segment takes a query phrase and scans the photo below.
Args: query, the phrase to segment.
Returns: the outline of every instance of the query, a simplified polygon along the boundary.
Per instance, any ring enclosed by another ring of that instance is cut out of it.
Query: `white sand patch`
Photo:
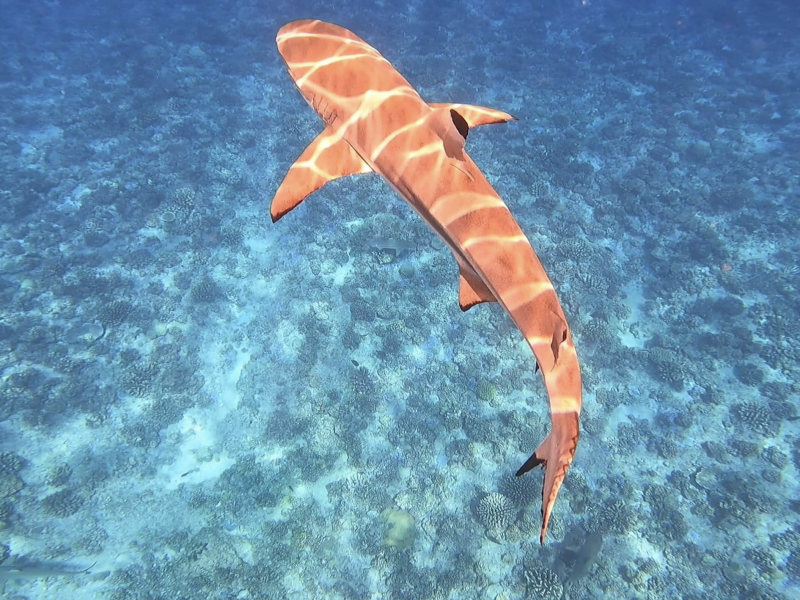
[[[245,240],[244,245],[253,251],[254,253],[268,255],[269,251],[273,248],[276,237],[264,236],[260,237],[252,237]]]
[[[331,510],[333,506],[328,496],[327,486],[331,483],[347,477],[351,474],[352,470],[348,465],[348,458],[346,454],[342,453],[331,470],[315,481],[310,483],[306,482],[299,483],[293,487],[295,497],[301,499],[309,497],[313,498],[316,503],[327,510]]]
[[[228,371],[223,375],[213,405],[207,408],[188,410],[182,420],[167,429],[167,436],[179,439],[176,459],[170,464],[162,466],[160,474],[165,489],[173,490],[183,483],[197,484],[217,478],[236,461],[224,451],[218,452],[213,449],[220,443],[217,427],[239,404],[240,396],[237,385],[242,372],[252,355],[245,349],[240,349]],[[213,349],[208,351],[206,361],[213,364],[221,361]]]
[[[354,261],[351,257],[346,264],[341,265],[334,270],[332,278],[334,285],[341,287],[345,282],[350,275]]]
[[[207,410],[197,411],[192,410],[186,413],[180,422],[167,428],[168,435],[177,435],[181,440],[178,450],[178,456],[172,463],[161,468],[160,477],[165,480],[164,489],[173,490],[183,483],[198,484],[218,477],[235,462],[225,451],[215,455],[212,450],[217,444],[216,420],[210,418]]]
[[[274,341],[275,345],[281,347],[283,354],[292,358],[296,357],[304,340],[304,336],[299,331],[293,322],[288,319],[282,319],[278,325],[274,333]]]
[[[631,314],[624,322],[624,326],[620,331],[618,337],[620,341],[623,345],[628,347],[643,348],[646,339],[634,334],[637,328],[637,324],[648,319],[641,309],[645,302],[640,284],[635,281],[630,281],[623,289],[626,295],[625,304],[630,308]]]
[[[639,398],[643,403],[627,405],[623,404],[619,405],[608,415],[606,427],[608,431],[615,431],[618,426],[623,423],[631,423],[630,418],[651,420],[656,412],[651,407],[644,403],[644,399]]]

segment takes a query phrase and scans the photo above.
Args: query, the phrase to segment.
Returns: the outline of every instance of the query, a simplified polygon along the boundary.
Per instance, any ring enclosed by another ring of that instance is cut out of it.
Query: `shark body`
[[[37,579],[44,579],[52,577],[61,577],[88,573],[93,568],[95,563],[88,567],[80,569],[66,563],[57,563],[46,561],[33,561],[27,560],[20,563],[0,565],[0,593],[4,593],[6,583],[10,581],[17,581]]]
[[[565,586],[573,584],[587,575],[596,562],[602,548],[603,542],[603,537],[601,533],[597,532],[590,532],[586,537],[582,545],[568,552],[574,555],[571,570],[563,582]]]
[[[548,394],[552,423],[551,432],[515,475],[520,476],[541,464],[545,469],[540,540],[543,544],[554,502],[573,459],[578,440],[581,403],[581,380],[578,358],[567,322],[552,284],[531,245],[503,201],[464,149],[470,127],[513,120],[512,116],[493,109],[457,104],[428,104],[381,54],[349,30],[318,20],[300,20],[283,26],[277,36],[277,46],[292,78],[304,98],[325,124],[325,130],[310,144],[288,171],[271,204],[271,218],[277,221],[325,183],[351,174],[379,173],[426,222],[451,250],[459,267],[459,304],[463,311],[483,302],[499,302],[519,329],[535,355]]]

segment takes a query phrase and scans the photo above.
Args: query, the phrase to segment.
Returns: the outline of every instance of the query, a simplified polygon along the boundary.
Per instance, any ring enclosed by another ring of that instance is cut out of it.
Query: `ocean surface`
[[[213,2],[4,0],[0,4],[0,592],[4,598],[145,600],[178,599],[440,600],[719,599],[774,600],[800,598],[800,6],[796,0],[374,1],[246,0]],[[279,27],[299,17],[328,20],[352,30],[383,54],[429,102],[463,102],[508,111],[520,120],[473,130],[465,147],[518,220],[554,283],[573,333],[585,383],[580,442],[543,547],[539,542],[542,471],[513,476],[551,428],[547,394],[523,337],[497,303],[459,310],[457,264],[440,240],[379,175],[360,175],[327,184],[274,225],[269,204],[288,168],[324,126],[294,87],[274,42]]]

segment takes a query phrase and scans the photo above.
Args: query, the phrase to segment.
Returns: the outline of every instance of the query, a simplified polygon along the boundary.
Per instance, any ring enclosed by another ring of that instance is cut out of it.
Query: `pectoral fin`
[[[483,107],[452,103],[428,103],[432,109],[446,109],[456,111],[466,122],[470,129],[482,125],[500,123],[518,120],[513,116],[501,111]]]
[[[478,284],[471,284],[462,272],[459,278],[459,305],[462,311],[466,311],[478,304],[485,302],[495,302],[496,300],[490,291],[478,280]]]
[[[343,138],[326,128],[305,150],[289,170],[274,196],[270,210],[272,221],[275,222],[298,205],[308,196],[330,181],[354,174],[369,173],[373,171]]]
[[[459,280],[459,305],[462,311],[466,311],[478,304],[485,302],[496,302],[496,299],[492,293],[470,266],[458,260],[460,273]]]

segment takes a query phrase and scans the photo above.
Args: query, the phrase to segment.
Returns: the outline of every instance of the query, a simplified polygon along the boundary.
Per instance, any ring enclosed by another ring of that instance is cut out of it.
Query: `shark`
[[[47,561],[38,561],[26,559],[16,559],[20,561],[13,564],[4,564],[0,565],[0,593],[5,593],[6,582],[39,579],[44,579],[52,577],[63,577],[88,573],[95,566],[96,562],[85,568],[76,567],[67,563],[59,563]]]
[[[572,557],[572,565],[569,573],[565,578],[563,582],[565,589],[587,575],[597,560],[602,548],[603,542],[603,535],[599,532],[589,532],[581,546],[566,548],[564,554]]]
[[[273,197],[269,213],[274,224],[326,183],[351,175],[374,173],[381,175],[440,238],[453,254],[459,270],[458,302],[462,312],[482,303],[498,303],[516,325],[533,353],[548,395],[552,429],[515,474],[520,477],[540,465],[544,470],[542,493],[542,520],[539,542],[543,544],[556,498],[574,457],[578,442],[582,392],[579,361],[570,328],[553,285],[529,241],[509,209],[464,149],[471,128],[517,120],[512,116],[496,109],[457,103],[430,103],[375,49],[347,28],[319,20],[296,20],[281,27],[276,38],[278,50],[297,89],[324,124],[324,129],[292,164]]]

